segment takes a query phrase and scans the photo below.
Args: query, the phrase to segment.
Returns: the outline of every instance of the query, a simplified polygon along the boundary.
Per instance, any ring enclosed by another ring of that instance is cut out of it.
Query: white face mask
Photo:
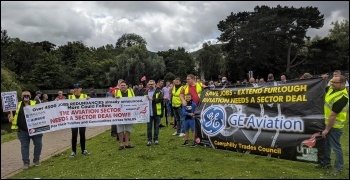
[[[222,82],[226,82],[227,81],[223,79]]]
[[[25,102],[29,101],[29,97],[23,97],[23,101],[27,101]]]

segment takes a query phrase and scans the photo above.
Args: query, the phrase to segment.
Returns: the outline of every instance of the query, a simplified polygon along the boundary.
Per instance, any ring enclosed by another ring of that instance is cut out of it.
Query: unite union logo
[[[226,114],[224,107],[219,105],[212,105],[204,110],[201,114],[201,118],[200,122],[201,122],[202,129],[206,135],[211,136],[216,136],[221,130],[225,128],[225,124]]]

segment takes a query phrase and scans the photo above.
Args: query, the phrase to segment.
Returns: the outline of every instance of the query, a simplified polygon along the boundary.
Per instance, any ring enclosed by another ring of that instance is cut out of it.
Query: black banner
[[[196,111],[196,129],[197,143],[219,149],[231,150],[248,154],[254,154],[299,161],[318,162],[320,157],[317,155],[322,153],[322,138],[320,135],[324,128],[324,109],[323,111],[326,82],[320,78],[318,79],[311,79],[292,81],[282,84],[276,82],[269,84],[261,85],[257,84],[236,86],[222,88],[218,87],[212,90],[208,89],[204,89],[201,95],[201,102]]]

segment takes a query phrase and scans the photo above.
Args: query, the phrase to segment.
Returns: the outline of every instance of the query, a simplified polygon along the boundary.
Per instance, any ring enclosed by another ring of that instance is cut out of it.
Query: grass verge
[[[134,129],[131,135],[131,142],[136,148],[128,149],[118,150],[118,142],[110,136],[110,132],[108,131],[88,140],[86,145],[91,154],[87,156],[79,154],[74,158],[69,158],[70,149],[56,155],[45,161],[38,167],[32,167],[13,176],[11,179],[26,178],[30,179],[35,178],[47,179],[68,178],[78,179],[85,178],[123,178],[130,179],[134,178],[151,179],[193,179],[226,179],[231,178],[250,179],[254,178],[271,179],[327,179],[332,178],[345,179],[349,179],[349,146],[348,125],[344,129],[344,133],[342,137],[342,142],[344,153],[345,166],[344,173],[336,177],[331,176],[327,170],[319,169],[314,169],[315,164],[266,157],[262,156],[246,154],[223,150],[214,149],[198,146],[194,148],[181,146],[184,138],[170,135],[176,131],[171,126],[160,129],[159,141],[161,145],[146,146],[146,124],[135,124]]]

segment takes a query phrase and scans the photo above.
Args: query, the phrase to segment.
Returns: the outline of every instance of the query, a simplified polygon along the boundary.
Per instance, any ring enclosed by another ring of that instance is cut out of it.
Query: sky
[[[109,44],[115,45],[117,41],[123,34],[132,33],[139,35],[146,40],[148,50],[154,52],[165,51],[182,47],[188,52],[192,52],[201,48],[203,43],[210,41],[213,45],[217,43],[217,39],[221,33],[217,27],[218,23],[225,20],[232,13],[236,13],[245,11],[252,12],[256,6],[266,5],[270,7],[275,7],[278,5],[298,8],[307,6],[318,7],[319,11],[324,15],[324,26],[319,29],[309,29],[307,35],[311,37],[317,35],[324,37],[328,35],[329,31],[332,27],[330,22],[349,20],[349,1],[214,1],[138,1],[134,2],[128,1],[89,1],[85,2],[81,1],[15,1],[11,2],[7,1],[1,1],[1,26],[2,30],[7,30],[8,36],[12,38],[18,38],[24,41],[37,42],[48,41],[58,46],[64,45],[68,42],[77,41],[83,42],[86,46],[100,47]]]

